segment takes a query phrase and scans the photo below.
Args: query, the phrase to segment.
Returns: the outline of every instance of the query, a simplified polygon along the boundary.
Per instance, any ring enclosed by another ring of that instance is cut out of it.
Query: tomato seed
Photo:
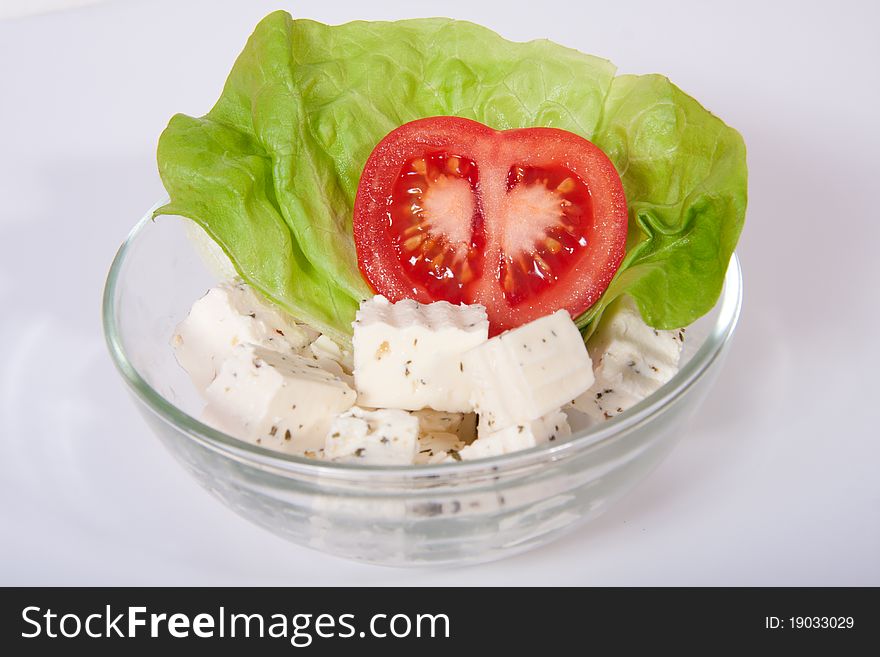
[[[424,234],[420,234],[416,235],[405,240],[404,244],[404,248],[409,251],[414,251],[421,245],[425,238]]]
[[[556,191],[565,194],[572,192],[575,189],[576,185],[573,179],[569,177],[567,177],[556,187]]]

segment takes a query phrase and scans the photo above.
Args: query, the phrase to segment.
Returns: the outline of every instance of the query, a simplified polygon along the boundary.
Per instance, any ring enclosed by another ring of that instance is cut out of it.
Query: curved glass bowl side
[[[722,298],[688,362],[667,386],[620,417],[579,433],[571,442],[483,461],[424,467],[363,467],[321,463],[267,451],[211,429],[197,420],[199,402],[172,356],[167,340],[173,326],[213,281],[200,268],[189,241],[169,228],[168,217],[154,223],[145,218],[132,232],[113,263],[105,292],[104,323],[111,353],[148,423],[175,457],[208,490],[242,516],[294,542],[350,558],[391,565],[447,564],[490,560],[546,542],[596,515],[640,481],[671,449],[716,376],[739,313],[741,298],[739,266],[733,257]]]
[[[295,543],[348,558],[386,565],[408,566],[474,563],[498,559],[545,543],[595,517],[643,480],[674,447],[687,421],[709,389],[716,370],[651,421],[630,429],[617,440],[518,472],[500,472],[487,477],[470,478],[453,485],[428,477],[410,479],[407,484],[390,487],[340,487],[332,478],[291,476],[284,473],[268,472],[248,461],[237,461],[190,438],[140,403],[142,413],[166,447],[203,487],[243,517]]]

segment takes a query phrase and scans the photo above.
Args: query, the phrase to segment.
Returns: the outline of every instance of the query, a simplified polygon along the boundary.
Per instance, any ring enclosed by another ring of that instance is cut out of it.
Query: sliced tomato
[[[354,206],[353,229],[360,269],[375,291],[394,301],[409,297],[423,303],[440,300],[485,304],[493,335],[565,307],[574,318],[593,305],[608,285],[624,256],[627,230],[627,209],[621,181],[612,163],[598,147],[573,133],[553,128],[534,128],[497,131],[477,122],[459,117],[434,117],[410,122],[391,132],[375,147],[364,168]]]

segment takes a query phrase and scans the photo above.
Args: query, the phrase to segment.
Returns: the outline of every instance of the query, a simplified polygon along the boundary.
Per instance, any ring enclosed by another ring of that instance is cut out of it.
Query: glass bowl
[[[739,316],[743,289],[737,256],[731,258],[721,299],[712,312],[688,328],[681,370],[660,390],[618,417],[597,425],[579,427],[575,420],[572,440],[479,461],[420,466],[370,466],[326,463],[274,452],[226,435],[198,421],[204,403],[175,359],[168,341],[175,325],[186,315],[193,302],[216,282],[188,236],[184,218],[164,217],[151,221],[149,211],[121,246],[110,270],[104,294],[103,322],[110,353],[146,421],[176,459],[212,494],[245,518],[295,543],[351,559],[392,566],[414,566],[473,563],[492,560],[540,546],[595,517],[639,482],[670,452],[717,376]]]

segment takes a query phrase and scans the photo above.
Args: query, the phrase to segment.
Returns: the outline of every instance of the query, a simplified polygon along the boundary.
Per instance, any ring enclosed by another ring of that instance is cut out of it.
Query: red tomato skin
[[[532,166],[563,166],[579,177],[590,189],[593,208],[591,246],[576,266],[547,290],[514,307],[506,302],[498,278],[499,267],[492,265],[500,255],[501,231],[487,229],[486,250],[487,266],[469,302],[486,305],[493,335],[564,308],[575,318],[595,303],[610,283],[625,254],[628,219],[625,195],[618,173],[606,155],[588,140],[567,131],[548,127],[526,128],[497,131],[476,121],[455,116],[439,116],[415,120],[401,126],[384,137],[375,148],[366,162],[354,203],[353,228],[359,268],[372,290],[394,301],[410,298],[423,303],[435,301],[420,282],[410,278],[399,265],[389,238],[390,212],[390,192],[404,162],[409,158],[431,151],[448,151],[474,160],[479,166],[481,180],[499,180],[512,164]],[[503,201],[500,187],[480,189],[482,208],[488,218],[498,213]]]

